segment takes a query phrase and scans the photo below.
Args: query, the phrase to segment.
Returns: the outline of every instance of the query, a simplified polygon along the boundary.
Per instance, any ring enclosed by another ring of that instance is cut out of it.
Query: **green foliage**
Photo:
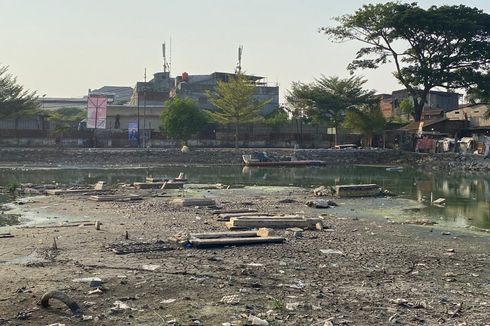
[[[284,309],[285,308],[285,304],[284,301],[276,298],[272,298],[272,309],[275,310],[279,310],[279,311]]]
[[[74,107],[64,107],[59,109],[51,111],[46,111],[44,112],[49,120],[54,121],[56,125],[55,132],[62,133],[70,129],[77,129],[78,123],[86,117],[86,110],[80,108]]]
[[[38,99],[35,92],[31,92],[27,90],[24,90],[23,86],[17,84],[17,79],[8,72],[8,67],[4,66],[0,66],[0,119],[16,119],[22,117],[27,117],[35,115],[39,106]]]
[[[371,145],[372,141],[372,136],[377,135],[382,133],[386,125],[386,121],[378,105],[368,105],[360,108],[354,108],[349,110],[346,115],[343,124],[344,128],[349,129],[356,131],[360,133],[367,138],[366,145]]]
[[[289,117],[287,112],[283,109],[280,106],[272,111],[264,117],[264,123],[274,125],[287,123],[289,121]]]
[[[321,123],[325,123],[336,128],[336,132],[335,143],[337,143],[337,137],[338,129],[341,125],[347,110],[365,105],[371,102],[374,91],[363,90],[363,87],[366,81],[360,77],[353,76],[343,79],[335,76],[331,77],[322,76],[321,78],[310,84],[294,83],[286,98],[293,107],[297,107],[315,122]]]
[[[382,4],[371,4],[365,5],[353,14],[336,18],[339,26],[322,28],[321,31],[335,41],[355,40],[364,44],[350,65],[349,69],[367,68],[374,69],[388,62],[393,62],[396,68],[395,76],[411,95],[414,101],[414,119],[419,122],[426,97],[433,87],[442,87],[457,89],[488,84],[486,73],[490,68],[490,15],[481,10],[460,5],[454,6],[433,6],[427,9],[420,8],[416,3],[404,4],[396,2],[389,2]]]
[[[7,191],[11,194],[14,194],[16,190],[20,188],[22,186],[17,182],[11,182],[6,185],[6,187]]]
[[[257,118],[259,112],[270,100],[259,102],[255,101],[253,97],[256,91],[255,85],[244,75],[240,73],[234,76],[230,75],[227,82],[218,82],[215,93],[208,93],[208,97],[210,101],[218,110],[214,112],[210,112],[210,117],[219,123],[235,125],[235,145],[238,149],[238,126],[241,124],[252,122]]]
[[[167,134],[170,138],[182,141],[184,144],[193,135],[201,131],[204,126],[208,121],[208,117],[204,111],[200,109],[195,101],[189,98],[183,98],[175,97],[166,102],[166,106],[161,115],[161,130]]]
[[[401,112],[402,113],[407,115],[407,120],[409,120],[410,115],[412,115],[413,114],[415,110],[414,106],[412,102],[409,98],[406,98],[402,100],[399,105]]]

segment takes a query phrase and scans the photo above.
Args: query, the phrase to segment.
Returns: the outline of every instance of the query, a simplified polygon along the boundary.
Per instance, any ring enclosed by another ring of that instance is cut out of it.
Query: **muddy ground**
[[[224,222],[217,221],[209,209],[176,207],[168,202],[170,198],[146,196],[143,201],[126,203],[97,203],[80,196],[59,196],[37,197],[21,206],[22,214],[31,218],[38,215],[57,223],[64,220],[100,220],[103,224],[98,232],[94,226],[43,228],[10,228],[14,238],[0,239],[0,325],[49,325],[55,323],[70,325],[250,325],[252,315],[275,325],[490,325],[490,296],[489,235],[461,229],[448,230],[435,226],[418,226],[397,223],[396,217],[408,203],[395,198],[381,198],[336,200],[340,207],[320,210],[303,205],[307,200],[314,199],[308,190],[299,188],[247,188],[242,189],[188,191],[187,196],[208,196],[216,199],[219,205],[228,208],[255,208],[265,212],[291,213],[298,212],[314,217],[323,214],[326,229],[322,231],[305,231],[300,239],[279,230],[286,238],[285,243],[262,245],[203,249],[176,247],[169,251],[117,255],[106,247],[117,243],[166,241],[177,233],[225,231]],[[43,293],[53,289],[64,291],[80,305],[87,321],[74,317],[64,305],[55,301],[50,309],[41,308],[38,303]],[[73,278],[98,277],[102,279],[102,293],[88,294],[92,289],[88,283],[75,283]],[[392,219],[370,217],[372,210],[390,208]],[[236,295],[236,304],[220,302],[226,295]],[[334,249],[333,253],[322,253],[320,249]],[[143,265],[151,265],[155,270],[145,270]],[[117,301],[123,302],[119,309],[114,309]],[[57,243],[57,250],[53,250],[53,237]],[[177,192],[170,191],[167,195],[178,196]]]

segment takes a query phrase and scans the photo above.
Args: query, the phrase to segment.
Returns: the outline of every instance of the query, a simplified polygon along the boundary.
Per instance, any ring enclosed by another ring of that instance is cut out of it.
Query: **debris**
[[[385,169],[387,170],[385,171],[392,172],[403,172],[403,167],[389,167]]]
[[[56,241],[56,237],[53,237],[53,241],[52,248],[54,250],[58,250],[57,242]]]
[[[104,181],[99,181],[95,184],[94,189],[95,190],[99,191],[104,189],[105,183]]]
[[[393,299],[389,301],[393,304],[409,308],[416,308],[414,309],[423,308],[427,308],[427,303],[424,301],[418,301],[413,303],[408,301],[407,299],[401,298],[396,298],[398,299]]]
[[[342,251],[333,249],[320,249],[320,252],[324,254],[329,254],[340,255],[344,256],[344,253]]]
[[[437,224],[437,222],[426,219],[418,219],[414,220],[408,220],[402,223],[406,224],[423,225],[433,225]]]
[[[264,326],[268,326],[269,325],[268,321],[265,320],[252,315],[250,315],[248,321],[250,324],[251,325]]]
[[[160,265],[153,265],[149,264],[147,265],[142,265],[142,268],[143,270],[154,271],[160,268],[162,266]]]
[[[451,235],[451,232],[443,231],[445,232],[441,232],[442,235]]]
[[[65,294],[60,291],[54,290],[55,291],[50,291],[44,294],[42,297],[40,302],[42,307],[47,308],[49,307],[49,300],[52,299],[56,299],[66,304],[70,309],[74,315],[78,316],[82,314],[82,311],[79,306],[75,301]]]
[[[444,198],[439,198],[435,200],[431,203],[438,205],[444,205],[446,201],[446,199]]]
[[[119,243],[113,244],[108,247],[110,249],[115,253],[119,255],[133,253],[138,253],[158,251],[164,251],[173,249],[169,244],[163,241],[157,241],[153,243],[138,242],[132,243],[126,244],[128,243]],[[127,231],[126,234],[127,236]]]
[[[9,233],[0,233],[0,238],[12,238],[15,236]]]
[[[287,310],[292,311],[297,310],[301,303],[299,302],[289,302],[291,303],[286,303],[285,307],[286,309]]]
[[[99,288],[97,288],[88,292],[89,295],[97,294],[101,294],[104,292]]]
[[[100,230],[101,222],[97,221],[96,220],[95,225],[96,230]]]
[[[306,204],[307,206],[321,209],[323,208],[327,209],[329,208],[338,206],[336,203],[330,200],[327,200],[321,199],[319,200],[311,201],[307,201]]]
[[[255,244],[270,243],[279,243],[285,240],[283,237],[277,237],[279,236],[274,237],[236,237],[209,239],[199,239],[195,238],[188,241],[194,246],[197,247],[216,246],[239,245]]]
[[[218,219],[218,221],[228,221],[231,219],[229,218],[238,217],[258,217],[256,218],[271,216],[271,214],[265,213],[261,213],[255,211],[255,212],[232,213],[225,213],[219,214]]]
[[[94,195],[89,197],[88,199],[94,201],[98,202],[117,201],[129,201],[142,200],[142,197],[138,195],[134,194],[129,194],[131,195]]]
[[[330,196],[335,194],[335,190],[331,187],[320,186],[320,187],[313,189],[313,194],[316,196]]]
[[[276,232],[273,229],[269,228],[259,228],[257,232],[256,231],[257,236],[261,237],[276,236]],[[246,232],[248,231],[243,231]],[[254,232],[253,230],[252,232]]]
[[[296,200],[289,198],[285,198],[287,199],[283,199],[276,202],[279,204],[283,204],[294,203],[298,202]]]
[[[235,217],[230,219],[230,221],[225,223],[229,229],[257,228],[265,227],[278,228],[299,227],[311,229],[316,229],[316,223],[322,223],[322,220],[318,218],[305,218],[283,216],[273,216],[271,217]]]
[[[173,200],[172,199],[171,203],[177,205],[185,207],[194,206],[216,206],[216,204],[215,200],[204,198],[177,198]]]
[[[257,210],[255,209],[231,209],[227,210],[216,210],[212,211],[212,214],[216,215],[219,214],[226,214],[243,213],[250,213],[257,212]]]
[[[72,282],[81,283],[89,283],[89,284],[93,282],[98,282],[102,283],[103,282],[102,279],[101,279],[97,277],[89,277],[85,278],[77,278],[72,280]]]
[[[89,315],[82,315],[82,316],[81,320],[84,321],[89,321],[94,319],[93,316]]]
[[[118,313],[122,311],[131,309],[129,305],[123,302],[118,300],[113,303],[114,307],[111,308],[111,313]]]
[[[174,298],[170,299],[163,300],[159,303],[164,304],[169,304],[174,302],[178,299],[172,299]]]
[[[372,197],[380,195],[381,189],[379,185],[373,184],[358,184],[356,185],[338,185],[335,187],[336,191],[336,195],[339,197]]]
[[[235,294],[231,295],[227,295],[223,296],[220,302],[227,304],[234,305],[238,304],[240,302],[240,298],[239,295]]]

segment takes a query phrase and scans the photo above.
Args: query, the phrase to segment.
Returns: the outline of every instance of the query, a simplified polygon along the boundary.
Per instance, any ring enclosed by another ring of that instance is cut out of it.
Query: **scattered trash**
[[[313,194],[316,196],[331,196],[335,194],[335,189],[331,187],[329,187],[321,186],[314,189],[313,190]]]
[[[421,308],[427,308],[427,303],[424,301],[418,301],[413,303],[408,301],[407,299],[401,298],[396,298],[398,299],[393,299],[389,301],[393,304],[409,308],[416,308],[414,309]]]
[[[240,302],[240,298],[239,295],[233,294],[234,295],[229,295],[223,296],[220,302],[227,304],[234,305],[239,303]]]
[[[74,315],[79,316],[82,314],[82,311],[78,304],[72,299],[68,296],[60,291],[54,290],[55,291],[50,291],[44,294],[42,297],[40,302],[42,307],[47,308],[49,307],[49,300],[51,299],[55,299],[60,301],[66,304],[70,309]]]
[[[338,206],[336,203],[330,200],[325,200],[321,199],[319,200],[311,201],[307,201],[306,204],[307,206],[322,209],[327,209],[329,208]]]
[[[149,264],[147,265],[142,265],[142,268],[143,270],[154,271],[160,268],[162,266],[160,265],[153,265]]]
[[[99,288],[97,288],[88,292],[89,295],[97,294],[101,294],[104,292]]]
[[[338,255],[342,255],[343,257],[344,253],[342,251],[333,249],[320,249],[320,251],[321,253],[329,255],[329,254]]]
[[[174,298],[170,299],[163,300],[159,303],[164,304],[169,304],[174,302],[178,299],[172,299]]]

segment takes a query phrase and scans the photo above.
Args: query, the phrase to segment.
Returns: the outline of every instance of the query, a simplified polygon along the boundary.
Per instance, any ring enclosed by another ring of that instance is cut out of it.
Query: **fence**
[[[164,133],[140,130],[140,141],[130,141],[127,130],[71,130],[64,132],[35,128],[24,128],[35,122],[24,122],[21,127],[6,129],[0,127],[0,146],[53,146],[76,147],[136,147],[140,146],[155,147],[172,147],[180,145],[179,141],[168,139]],[[294,147],[309,148],[330,147],[334,146],[334,135],[327,133],[324,127],[312,125],[304,125],[300,128],[293,123],[277,125],[245,125],[239,126],[239,146],[244,147]],[[233,147],[235,143],[235,127],[209,124],[197,135],[188,141],[189,146],[200,147]],[[339,143],[358,143],[360,138],[358,135],[340,133]],[[2,126],[10,125],[3,120]]]

